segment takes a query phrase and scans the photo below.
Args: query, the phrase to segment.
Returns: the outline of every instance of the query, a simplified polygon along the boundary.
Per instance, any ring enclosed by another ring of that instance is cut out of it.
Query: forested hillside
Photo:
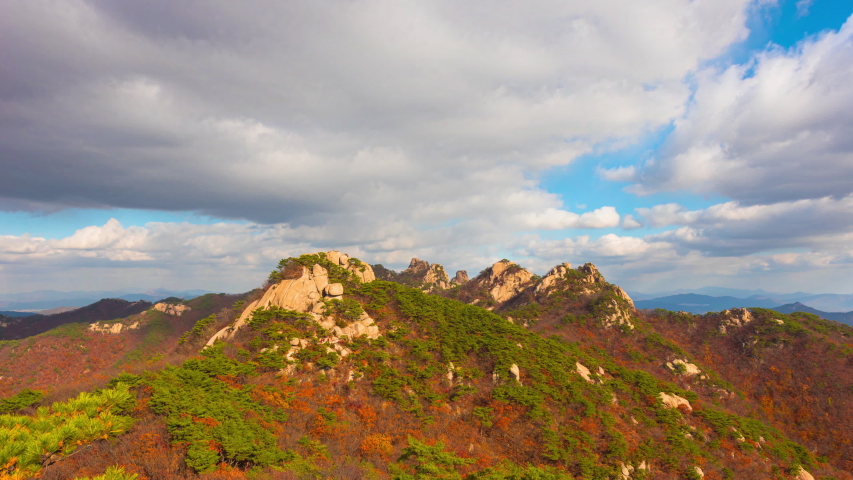
[[[62,422],[71,414],[96,419],[99,411],[115,416],[106,432],[93,427],[88,437],[69,427],[63,437],[9,442],[30,445],[27,455],[6,452],[4,475],[16,478],[68,479],[106,474],[106,478],[291,478],[650,479],[852,479],[850,410],[853,393],[853,329],[804,314],[740,310],[702,316],[634,310],[632,299],[589,264],[576,269],[563,263],[541,278],[506,260],[468,280],[467,274],[449,280],[444,270],[420,261],[404,274],[376,269],[376,274],[407,284],[375,279],[374,268],[336,251],[282,260],[265,286],[242,297],[206,296],[183,304],[165,305],[111,324],[59,329],[0,347],[6,428],[50,415]],[[81,391],[91,391],[92,410],[66,406]],[[49,353],[68,360],[60,365],[35,365]],[[72,359],[85,349],[82,363]],[[97,395],[121,396],[110,401]]]

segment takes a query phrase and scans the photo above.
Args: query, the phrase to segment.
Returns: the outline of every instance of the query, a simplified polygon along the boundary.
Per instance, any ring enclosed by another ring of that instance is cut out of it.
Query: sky
[[[310,2],[194,0],[0,0],[0,292],[165,288],[239,292],[259,286],[281,257],[335,249],[400,271],[414,256],[474,275],[500,258],[509,258],[539,274],[562,262],[596,264],[609,281],[640,293],[713,286],[786,292],[853,293],[853,3],[846,0],[706,0],[470,2],[410,0],[319,0]]]

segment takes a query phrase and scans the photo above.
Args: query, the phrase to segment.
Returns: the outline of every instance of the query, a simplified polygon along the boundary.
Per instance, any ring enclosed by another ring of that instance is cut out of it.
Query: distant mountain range
[[[109,298],[100,300],[84,307],[65,312],[48,315],[32,315],[24,318],[18,317],[7,319],[0,318],[0,340],[8,340],[25,338],[45,332],[58,326],[70,323],[89,323],[97,321],[117,319],[140,313],[145,311],[152,307],[152,303],[145,301],[128,301],[120,299]]]
[[[718,297],[689,293],[691,294],[680,294],[645,300],[635,300],[636,308],[651,309],[660,308],[673,311],[682,311],[699,314],[711,311],[719,311],[734,308],[752,307],[771,308],[779,306],[783,304],[773,300],[761,298],[738,298],[730,296],[722,296]]]
[[[745,298],[739,298],[731,296],[712,296],[689,293],[672,295],[656,298],[641,300],[635,300],[636,307],[643,309],[663,309],[673,311],[682,311],[697,314],[720,311],[735,308],[768,308],[787,314],[795,312],[805,312],[817,315],[825,319],[853,325],[853,311],[843,312],[828,312],[813,308],[800,302],[782,304],[772,299],[755,295]]]
[[[776,293],[763,290],[746,290],[718,287],[704,287],[697,289],[684,289],[666,292],[648,293],[629,291],[629,295],[636,301],[656,300],[666,303],[684,303],[686,307],[694,307],[708,304],[709,308],[705,310],[694,308],[678,308],[678,310],[687,311],[694,313],[703,313],[720,309],[709,305],[716,305],[722,303],[707,299],[712,298],[732,298],[742,300],[749,300],[750,306],[770,308],[787,304],[800,303],[806,306],[825,312],[844,312],[853,311],[853,294],[817,294],[801,292],[789,293]],[[696,295],[703,298],[675,298],[683,295]],[[723,308],[735,308],[741,306],[735,302]],[[671,308],[663,306],[639,307],[642,308]]]
[[[847,312],[825,312],[811,308],[798,302],[791,304],[789,304],[774,308],[774,310],[787,314],[795,312],[803,312],[815,314],[827,320],[831,320],[850,325],[853,325],[853,311]]]
[[[176,297],[188,300],[211,292],[204,290],[191,290],[177,291],[162,289],[156,289],[144,291],[125,289],[126,290],[103,291],[76,291],[64,292],[49,290],[8,294],[0,294],[0,310],[0,314],[8,316],[21,316],[21,313],[55,309],[61,307],[82,307],[106,298],[117,298],[131,302],[142,301],[152,302],[169,297]]]

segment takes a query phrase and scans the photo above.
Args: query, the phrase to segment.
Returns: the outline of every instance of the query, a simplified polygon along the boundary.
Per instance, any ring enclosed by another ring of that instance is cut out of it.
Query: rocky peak
[[[431,284],[427,291],[436,288],[444,290],[450,288],[450,280],[443,266],[439,264],[430,264],[426,261],[416,258],[412,258],[409,267],[400,274],[403,275],[416,282]]]
[[[587,263],[582,266],[578,267],[578,271],[586,275],[584,281],[588,283],[604,283],[604,278],[599,272],[597,268],[593,263]]]
[[[550,293],[554,288],[559,280],[565,278],[571,268],[571,264],[567,262],[553,267],[541,280],[535,289],[535,293]]]
[[[429,268],[424,276],[424,282],[434,284],[437,288],[446,289],[450,287],[450,283],[447,275],[443,267],[439,264],[432,264]]]
[[[467,271],[461,270],[456,272],[455,277],[451,280],[451,284],[455,284],[460,285],[464,284],[469,281],[469,277]]]
[[[424,275],[428,272],[430,268],[430,264],[426,261],[416,258],[412,258],[409,267],[401,273],[417,276]]]
[[[330,283],[328,270],[319,263],[309,268],[301,266],[301,274],[297,278],[285,279],[271,286],[259,299],[249,303],[233,326],[227,327],[218,332],[208,341],[208,345],[212,345],[216,340],[229,338],[251,318],[252,313],[255,309],[273,306],[318,315],[324,311],[324,301],[343,299],[344,287],[341,283]],[[373,281],[375,277],[372,267],[337,251],[320,252],[327,260],[351,272],[363,283]]]
[[[489,293],[496,302],[502,303],[509,300],[521,292],[524,288],[528,287],[534,275],[527,270],[508,260],[501,260],[493,265],[488,271]]]

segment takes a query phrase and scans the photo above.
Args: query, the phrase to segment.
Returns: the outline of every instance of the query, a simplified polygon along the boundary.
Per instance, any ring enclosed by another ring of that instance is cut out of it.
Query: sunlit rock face
[[[301,275],[296,278],[283,280],[273,285],[258,299],[248,304],[234,324],[224,328],[211,337],[207,344],[212,345],[215,341],[232,337],[251,317],[253,311],[259,308],[277,307],[295,311],[313,314],[318,321],[326,300],[343,300],[344,286],[339,283],[330,283],[328,270],[318,263],[309,268],[301,266]],[[373,281],[375,277],[372,267],[338,251],[322,252],[326,259],[350,272],[362,283]],[[373,324],[373,320],[368,318],[363,321]],[[355,327],[358,332],[364,333]]]

